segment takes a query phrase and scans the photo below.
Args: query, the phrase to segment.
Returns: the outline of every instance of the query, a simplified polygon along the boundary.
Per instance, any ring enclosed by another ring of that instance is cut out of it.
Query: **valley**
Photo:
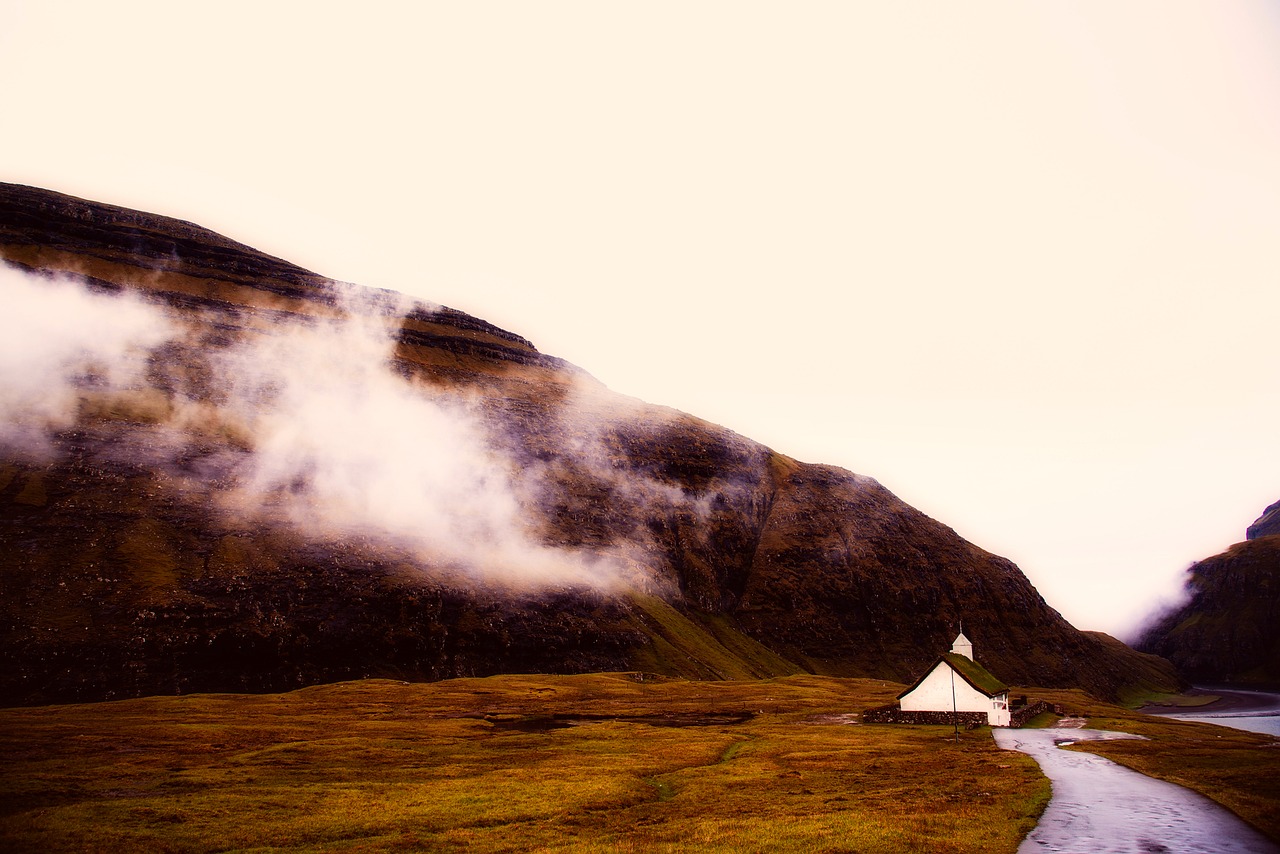
[[[1187,675],[1272,680],[1274,597],[1254,595],[1274,567],[1273,512],[1250,540],[1194,571],[1199,608],[1169,616],[1140,652],[1112,637],[1071,626],[1011,561],[968,541],[863,474],[800,460],[690,414],[620,395],[522,336],[457,310],[326,278],[190,223],[29,187],[0,183],[0,277],[35,329],[11,352],[0,436],[0,843],[13,850],[539,850],[1014,851],[1045,807],[1050,788],[1029,758],[999,749],[988,729],[861,724],[860,711],[890,702],[964,627],[992,674],[1099,726],[1149,737],[1084,748],[1210,796],[1275,840],[1280,760],[1273,739],[1129,711],[1184,689]],[[1227,652],[1205,657],[1207,630]]]
[[[8,850],[301,851],[469,850],[488,851],[708,850],[716,851],[1013,852],[1049,799],[1049,785],[1029,756],[999,749],[987,727],[963,732],[956,741],[949,726],[861,725],[857,712],[892,699],[902,684],[801,675],[762,680],[699,682],[631,672],[572,676],[515,675],[414,684],[385,680],[347,682],[270,695],[209,694],[0,711],[0,844]],[[1097,727],[1143,734],[1147,741],[1091,742],[1086,747],[1142,771],[1202,791],[1279,841],[1280,757],[1272,739],[1209,725],[1154,718],[1091,698],[1079,691],[1037,691]]]

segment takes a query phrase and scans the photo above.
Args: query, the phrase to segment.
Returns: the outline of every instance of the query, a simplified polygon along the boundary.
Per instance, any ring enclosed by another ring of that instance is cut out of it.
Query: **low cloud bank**
[[[114,446],[110,452],[158,466],[185,456],[193,437],[215,435],[238,450],[222,452],[221,474],[230,473],[231,487],[198,481],[185,469],[190,492],[242,517],[289,524],[309,537],[329,539],[360,535],[416,552],[427,564],[467,573],[484,583],[529,588],[568,584],[609,588],[635,573],[621,558],[547,546],[540,541],[542,517],[536,505],[546,485],[535,469],[522,469],[504,452],[475,405],[397,374],[391,361],[400,320],[411,307],[390,296],[351,288],[335,317],[277,324],[265,333],[247,333],[231,345],[203,346],[198,339],[208,332],[186,323],[175,313],[132,296],[94,294],[77,285],[4,270],[0,282],[9,310],[0,331],[0,442],[10,453],[39,458],[53,454],[52,433],[72,426],[90,398],[145,394],[162,402],[147,429],[148,447]],[[172,365],[175,351],[202,364]]]
[[[310,326],[286,326],[226,352],[218,360],[219,374],[227,379],[227,398],[221,407],[243,421],[254,438],[251,464],[231,498],[241,504],[263,501],[279,508],[301,531],[318,536],[374,533],[495,582],[518,585],[573,584],[610,585],[615,581],[612,563],[539,543],[535,505],[538,484],[529,482],[497,445],[475,407],[400,376],[390,369],[399,321],[412,305],[388,305],[384,296],[369,297],[349,291],[342,315]]]
[[[0,288],[6,309],[0,313],[0,444],[27,458],[44,459],[52,452],[48,433],[73,425],[86,392],[115,393],[144,386],[148,360],[157,347],[172,339],[178,331],[168,318],[135,296],[94,293],[66,279],[47,279],[0,266]]]

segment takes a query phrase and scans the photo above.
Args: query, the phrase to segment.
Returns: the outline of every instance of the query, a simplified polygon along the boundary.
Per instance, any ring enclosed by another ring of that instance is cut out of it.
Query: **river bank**
[[[1178,696],[1159,703],[1149,704],[1139,709],[1142,713],[1164,716],[1182,720],[1212,723],[1252,732],[1280,736],[1280,693],[1205,686],[1197,686]]]

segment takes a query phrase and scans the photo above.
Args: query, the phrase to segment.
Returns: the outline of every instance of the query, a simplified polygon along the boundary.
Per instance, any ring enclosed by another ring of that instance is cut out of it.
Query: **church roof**
[[[954,653],[944,653],[930,666],[916,682],[898,695],[899,699],[915,690],[939,664],[945,663],[975,689],[989,697],[1008,692],[1009,688],[978,663],[962,655]]]

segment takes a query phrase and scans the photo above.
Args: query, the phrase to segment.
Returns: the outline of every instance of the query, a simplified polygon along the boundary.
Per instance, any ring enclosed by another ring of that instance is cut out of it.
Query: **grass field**
[[[849,723],[851,714],[892,699],[901,685],[800,675],[750,682],[699,682],[599,673],[580,676],[507,676],[416,685],[378,679],[316,687],[281,695],[199,695],[0,711],[0,849],[8,851],[704,851],[1013,852],[1048,800],[1049,786],[1029,757],[997,749],[986,728],[954,736],[948,727],[866,726]],[[1071,692],[1056,697],[1118,728],[1145,727],[1160,739],[1180,737],[1179,722],[1156,721]],[[1233,761],[1248,755],[1276,779],[1280,750],[1259,747],[1261,739],[1239,745]]]
[[[965,734],[955,743],[949,728],[867,727],[846,724],[844,716],[892,699],[901,685],[801,676],[754,682],[638,681],[630,674],[557,677],[509,676],[414,685],[376,680],[317,687],[282,695],[203,695],[0,711],[1,801],[0,846],[6,850],[173,851],[278,850],[391,851],[399,850],[580,851],[774,850],[779,851],[1012,851],[1044,805],[1049,790],[1029,758],[999,751],[985,730]]]

